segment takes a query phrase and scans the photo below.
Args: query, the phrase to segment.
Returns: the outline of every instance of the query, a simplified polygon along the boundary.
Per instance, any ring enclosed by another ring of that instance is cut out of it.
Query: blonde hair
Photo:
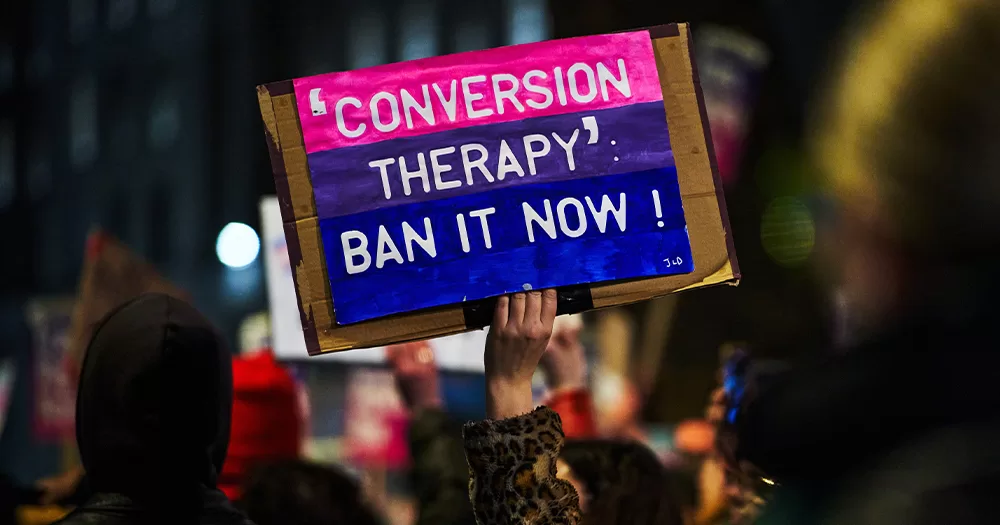
[[[842,52],[842,64],[821,105],[813,149],[829,188],[847,211],[916,251],[963,255],[984,245],[1000,244],[1000,3],[996,0],[897,0],[866,18]]]

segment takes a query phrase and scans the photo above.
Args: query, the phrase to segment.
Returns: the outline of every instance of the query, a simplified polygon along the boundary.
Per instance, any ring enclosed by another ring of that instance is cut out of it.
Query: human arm
[[[464,456],[460,425],[450,419],[442,409],[443,404],[438,381],[438,374],[432,349],[426,342],[393,346],[386,350],[393,369],[398,389],[412,416],[408,437],[412,460],[411,479],[417,501],[417,525],[462,525],[474,522],[468,491],[468,468]]]
[[[566,437],[570,439],[585,438],[592,438],[598,435],[592,394],[587,385],[587,364],[585,350],[580,340],[582,325],[579,316],[563,316],[555,321],[552,336],[540,362],[549,393],[545,401],[546,406],[558,413],[561,419]]]
[[[485,351],[487,420],[466,424],[464,431],[465,446],[470,472],[470,494],[477,521],[482,525],[513,523],[544,525],[560,523],[579,524],[582,516],[577,493],[571,484],[556,477],[556,462],[564,441],[562,426],[558,413],[544,407],[534,409],[531,392],[531,377],[547,345],[556,311],[556,294],[553,289],[542,292],[527,292],[499,298]]]

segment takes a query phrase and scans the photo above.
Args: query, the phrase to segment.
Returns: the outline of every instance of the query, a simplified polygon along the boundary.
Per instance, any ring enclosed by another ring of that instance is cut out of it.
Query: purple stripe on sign
[[[652,102],[596,111],[569,114],[467,128],[309,154],[308,158],[318,215],[321,220],[385,207],[467,195],[505,187],[631,172],[674,166],[663,102]]]

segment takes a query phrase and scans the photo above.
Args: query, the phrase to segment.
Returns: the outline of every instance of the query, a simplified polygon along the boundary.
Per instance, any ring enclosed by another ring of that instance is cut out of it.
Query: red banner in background
[[[28,321],[32,329],[33,383],[33,431],[35,438],[41,441],[55,442],[72,439],[75,431],[75,402],[76,398],[75,377],[70,377],[74,367],[67,366],[68,350],[67,338],[72,314],[72,302],[68,300],[36,301],[28,305],[27,313]]]
[[[345,444],[347,448],[347,457],[351,463],[360,467],[393,469],[404,467],[408,462],[408,414],[397,391],[393,374],[386,370],[356,369],[351,371],[347,384],[346,401]]]

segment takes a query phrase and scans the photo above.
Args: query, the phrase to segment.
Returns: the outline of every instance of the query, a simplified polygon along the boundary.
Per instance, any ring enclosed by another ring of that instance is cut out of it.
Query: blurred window
[[[144,144],[142,134],[143,122],[139,107],[129,98],[128,102],[123,102],[114,110],[112,124],[108,139],[109,150],[111,157],[117,162],[121,162],[115,167],[123,168],[129,165],[130,161],[140,157],[141,148]]]
[[[52,65],[52,60],[51,55],[47,49],[41,47],[32,51],[28,58],[27,69],[27,75],[29,80],[33,83],[40,83],[51,73]]]
[[[69,0],[69,36],[70,42],[75,44],[80,43],[92,37],[96,23],[97,13],[97,9],[96,0]]]
[[[167,16],[176,8],[177,0],[148,0],[147,7],[148,13],[151,18],[161,18]]]
[[[537,42],[545,40],[551,37],[547,6],[545,0],[508,0],[508,44],[517,44]]]
[[[28,154],[27,167],[27,187],[30,197],[35,200],[41,199],[52,188],[51,153],[49,144],[49,133],[45,127],[36,127],[32,134],[32,140]]]
[[[136,0],[108,0],[107,24],[109,28],[115,30],[122,29],[130,25],[133,21],[135,17],[137,9]]]
[[[96,82],[91,75],[75,81],[71,95],[70,106],[70,157],[72,165],[78,169],[89,167],[96,160],[99,144],[97,117],[97,93]]]
[[[354,69],[383,64],[387,61],[385,20],[382,12],[378,8],[364,7],[354,13],[353,19],[349,29],[349,68]]]
[[[401,18],[401,41],[402,47],[401,56],[402,60],[411,60],[438,55],[437,44],[437,0],[414,0],[405,2]]]
[[[491,47],[490,36],[492,33],[487,25],[482,12],[467,9],[468,14],[464,19],[460,21],[455,33],[455,39],[454,43],[456,52],[461,52],[479,50],[485,49]]]
[[[175,143],[182,126],[179,102],[176,89],[168,88],[160,92],[154,100],[150,109],[147,125],[147,132],[148,142],[151,148],[159,150],[167,149]]]
[[[0,209],[6,208],[13,200],[16,191],[15,160],[16,144],[13,123],[9,120],[5,120],[0,123]]]
[[[149,230],[147,236],[148,255],[154,264],[163,264],[169,262],[171,241],[170,235],[171,215],[170,203],[171,191],[157,183],[152,185],[145,210],[147,214],[146,224]]]
[[[12,88],[14,81],[14,59],[13,48],[6,44],[0,44],[0,91],[4,91]]]
[[[127,231],[128,217],[127,205],[130,199],[126,188],[117,185],[112,187],[108,195],[108,200],[103,209],[105,214],[105,218],[102,226],[114,236],[120,239],[124,239]]]

